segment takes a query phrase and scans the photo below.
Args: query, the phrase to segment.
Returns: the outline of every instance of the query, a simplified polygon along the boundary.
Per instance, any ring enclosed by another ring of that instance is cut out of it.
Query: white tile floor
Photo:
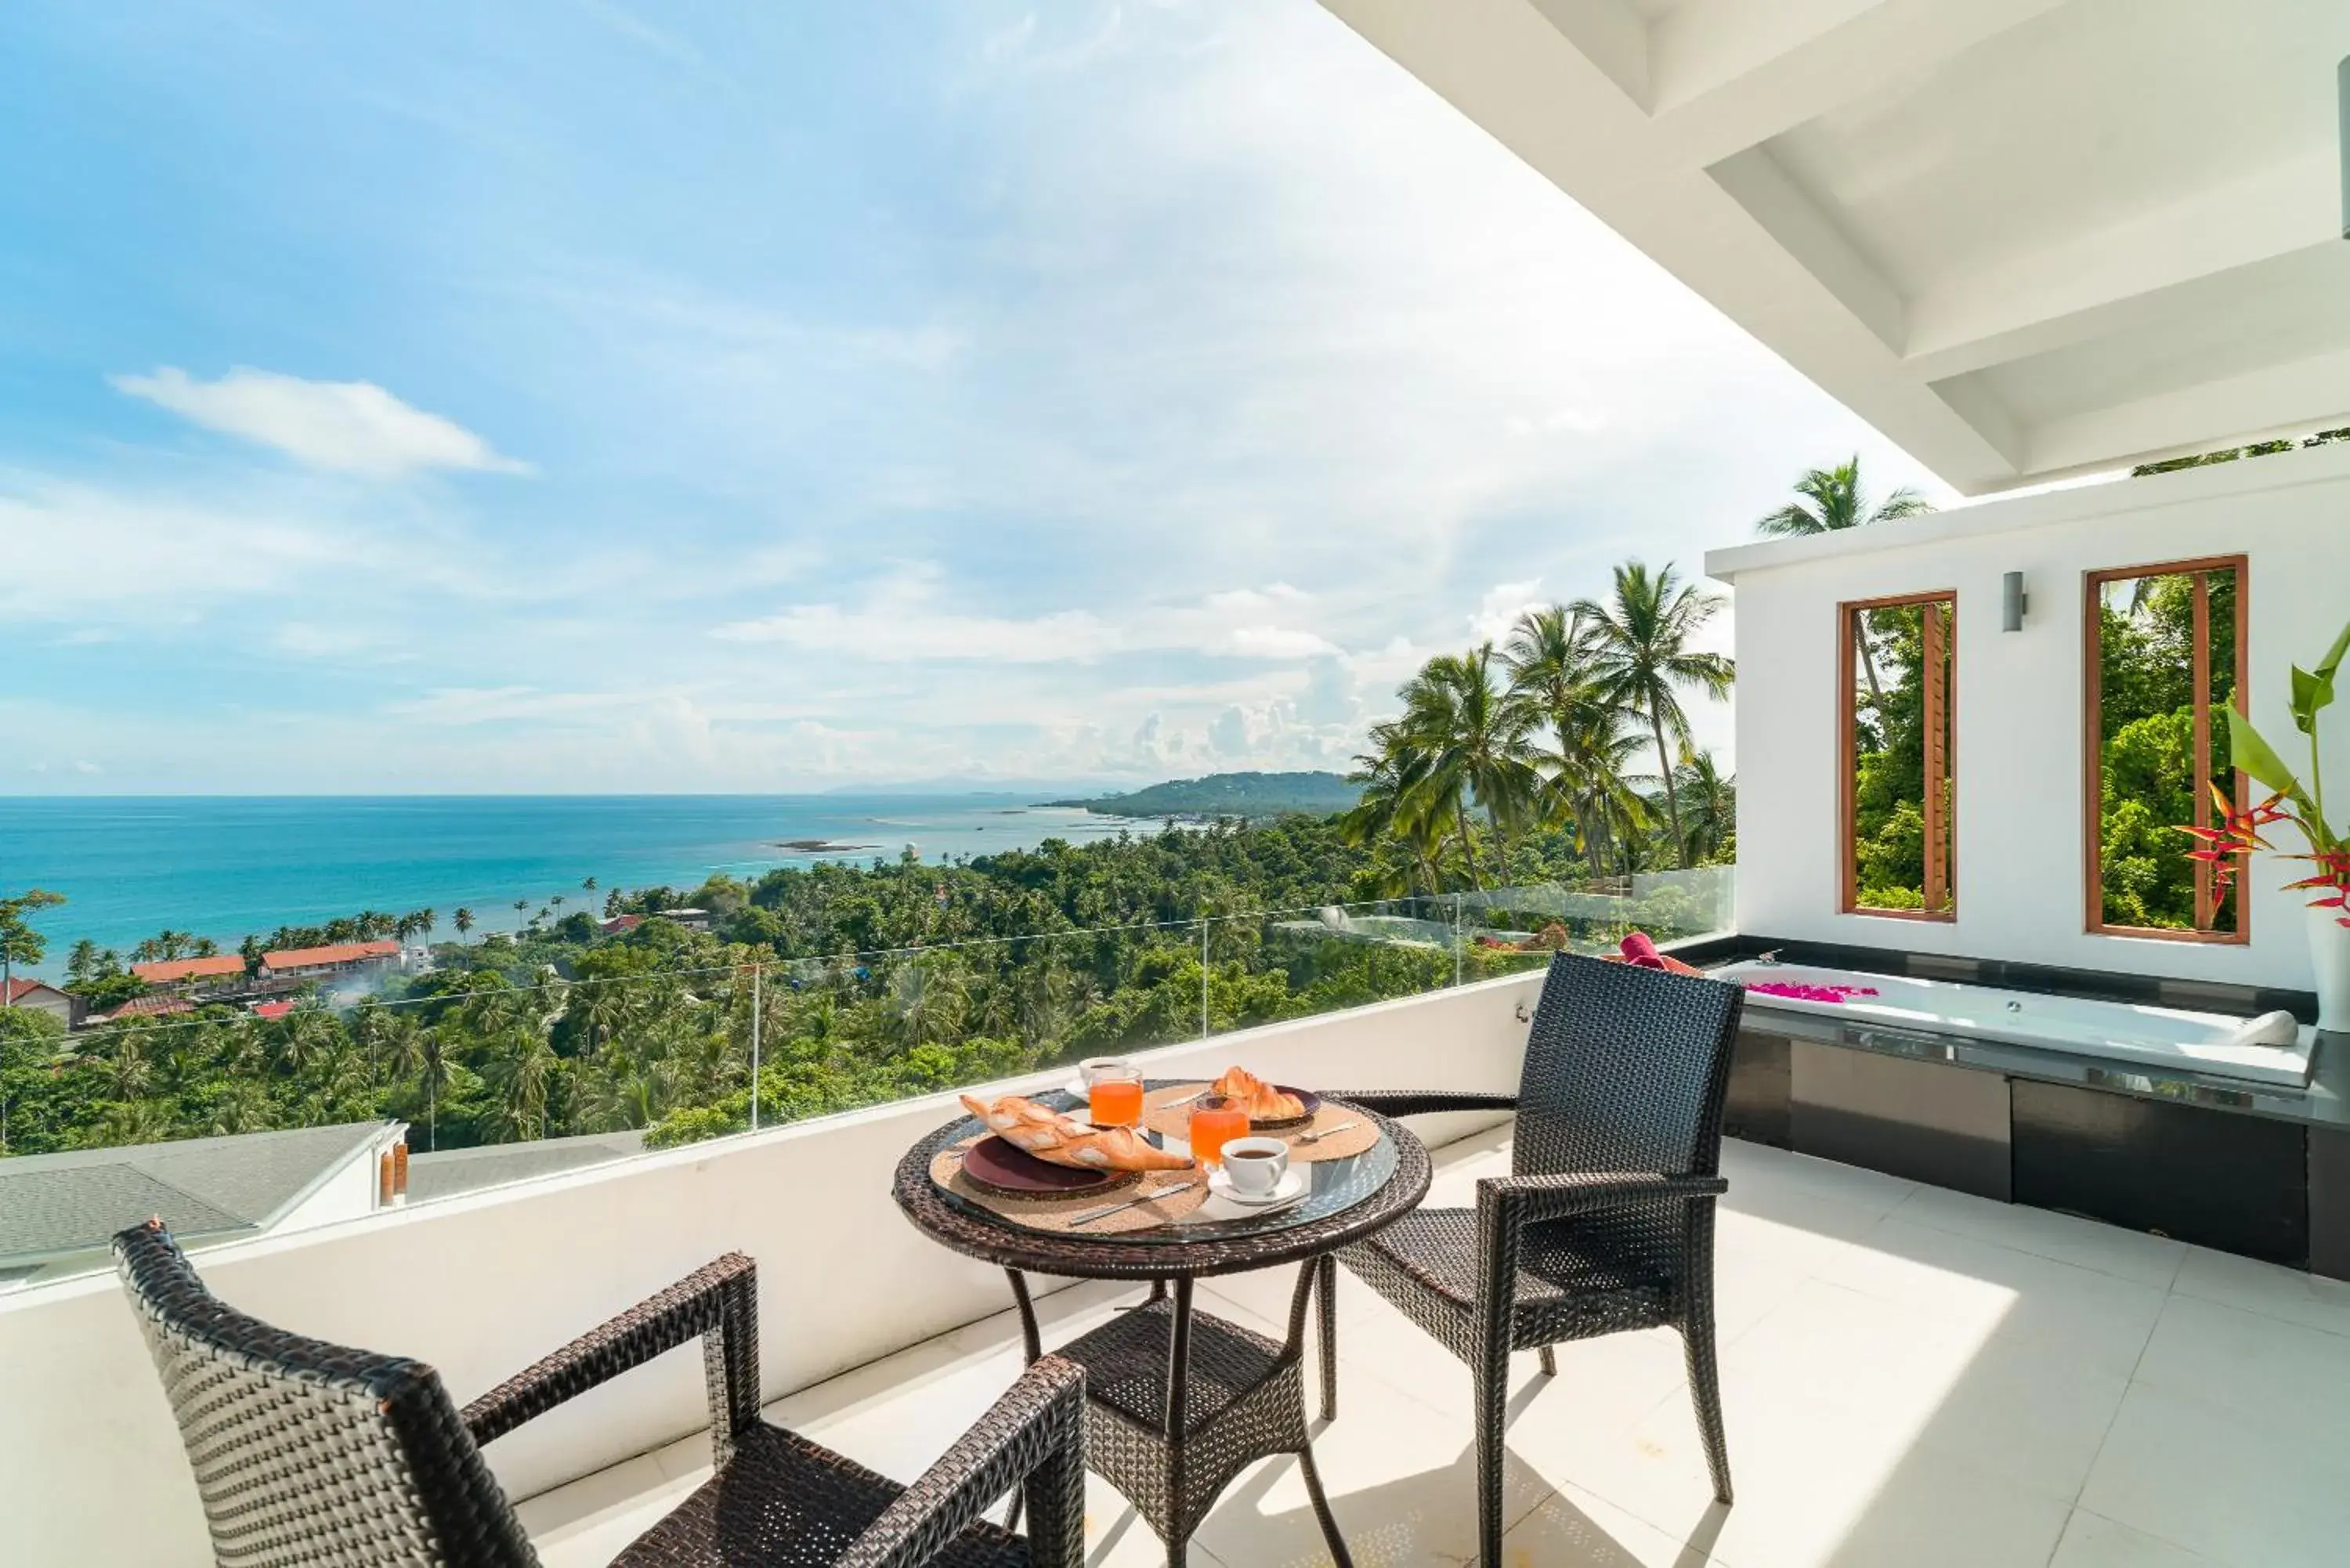
[[[1723,1376],[1737,1506],[1711,1503],[1674,1336],[1659,1332],[1561,1347],[1555,1382],[1520,1356],[1510,1438],[1507,1561],[1514,1567],[1769,1568],[2336,1568],[2350,1562],[2350,1286],[2038,1210],[2000,1205],[1814,1159],[1732,1144],[1719,1255]],[[1463,1562],[1474,1552],[1466,1370],[1348,1276],[1341,1275],[1341,1415],[1315,1441],[1335,1508],[1362,1568]],[[1010,1312],[782,1400],[769,1415],[888,1474],[910,1480],[1017,1375],[1019,1334]],[[706,1439],[694,1438],[532,1501],[523,1511],[550,1568],[599,1565],[707,1474]],[[1211,1568],[1299,1567],[1328,1562],[1291,1459],[1244,1472],[1196,1538],[1191,1561]],[[1162,1562],[1159,1542],[1112,1490],[1090,1479],[1088,1532],[1093,1568]],[[1278,1334],[1292,1280],[1286,1270],[1203,1284],[1202,1307]],[[1435,1204],[1468,1202],[1477,1177],[1507,1169],[1506,1145],[1494,1136],[1440,1151]],[[1048,1345],[1082,1333],[1132,1293],[1083,1285],[1044,1303]]]

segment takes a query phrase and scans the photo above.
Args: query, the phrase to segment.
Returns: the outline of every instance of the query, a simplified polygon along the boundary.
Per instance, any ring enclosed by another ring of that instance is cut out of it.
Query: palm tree
[[[1397,724],[1409,776],[1403,792],[1403,806],[1410,815],[1436,816],[1450,824],[1461,844],[1473,886],[1483,887],[1467,823],[1471,799],[1482,805],[1498,843],[1503,877],[1507,874],[1507,830],[1523,820],[1538,789],[1534,751],[1495,679],[1495,650],[1489,641],[1466,654],[1436,656],[1400,691],[1406,711]]]
[[[589,876],[583,878],[580,885],[583,893],[592,896],[598,887],[598,879],[593,876]]]
[[[551,896],[550,902],[554,911],[555,919],[560,921],[562,909],[567,900],[565,895],[557,893]]]
[[[487,1075],[496,1095],[496,1120],[501,1141],[531,1141],[546,1136],[548,1096],[558,1069],[558,1061],[545,1037],[532,1030],[518,1029],[505,1032],[497,1042]]]
[[[280,1026],[279,1047],[281,1064],[289,1075],[299,1076],[314,1066],[342,1035],[335,1016],[314,1000],[294,1010]]]
[[[1863,487],[1857,454],[1834,469],[1811,469],[1793,487],[1801,500],[1792,501],[1757,521],[1758,532],[1772,537],[1807,536],[1910,518],[1935,512],[1934,505],[1911,486],[1899,486],[1872,506]],[[1868,639],[1864,637],[1859,647],[1863,668],[1873,699],[1881,705],[1882,692]]]
[[[1544,775],[1544,816],[1574,823],[1596,876],[1601,874],[1599,857],[1606,824],[1637,808],[1620,776],[1628,753],[1622,732],[1623,712],[1608,699],[1583,622],[1568,608],[1555,605],[1524,613],[1513,628],[1504,655],[1512,680],[1510,699],[1521,726],[1529,731],[1548,727],[1556,742],[1556,751],[1540,755],[1536,766]]]
[[[127,1102],[138,1100],[145,1094],[151,1078],[151,1040],[145,1031],[135,1028],[117,1029],[106,1059],[109,1082],[114,1100]]]
[[[1593,723],[1557,755],[1545,755],[1538,764],[1544,775],[1544,789],[1558,812],[1572,819],[1585,840],[1585,852],[1595,877],[1608,875],[1607,857],[1616,845],[1635,842],[1651,825],[1651,809],[1637,787],[1643,780],[1633,773],[1634,757],[1648,743],[1637,729],[1623,727],[1618,715],[1609,712],[1602,722]]]
[[[1665,785],[1672,837],[1681,866],[1687,866],[1687,847],[1673,774],[1674,756],[1666,744],[1669,734],[1682,752],[1689,747],[1689,722],[1676,689],[1690,685],[1715,700],[1728,696],[1734,676],[1732,661],[1725,656],[1692,649],[1688,644],[1721,607],[1720,600],[1678,580],[1671,564],[1655,573],[1637,559],[1616,566],[1610,602],[1578,600],[1572,611],[1586,623],[1598,680],[1609,701],[1647,722]]]
[[[512,906],[516,915],[519,929],[528,913],[529,906],[526,898],[518,898],[514,900]]]
[[[1438,862],[1442,832],[1433,817],[1407,811],[1403,799],[1410,763],[1395,724],[1375,725],[1367,736],[1376,751],[1355,757],[1359,766],[1347,780],[1362,787],[1357,805],[1340,818],[1340,835],[1349,845],[1367,846],[1392,836],[1409,848],[1419,873],[1419,884],[1431,893],[1440,891]],[[1389,891],[1409,891],[1409,883],[1401,888],[1390,887]]]
[[[473,927],[475,920],[473,911],[467,907],[458,907],[452,914],[452,924],[461,940],[467,935]]]
[[[1679,788],[1690,805],[1687,849],[1690,857],[1702,858],[1716,854],[1734,833],[1735,807],[1735,780],[1720,772],[1711,752],[1699,752],[1679,769]]]
[[[1898,487],[1872,507],[1863,487],[1857,454],[1835,469],[1809,469],[1793,486],[1801,500],[1791,501],[1758,521],[1758,531],[1773,537],[1810,535],[1910,518],[1934,512],[1934,505],[1911,486]]]
[[[426,1097],[428,1113],[428,1152],[437,1148],[437,1101],[450,1076],[438,1026],[420,1027],[412,1017],[403,1013],[389,1025],[382,1042],[390,1075],[397,1081],[410,1082]]]
[[[577,1023],[588,1037],[590,1054],[600,1054],[629,1020],[630,1005],[624,985],[608,980],[599,983],[592,982],[585,986],[585,999],[579,1005]]]

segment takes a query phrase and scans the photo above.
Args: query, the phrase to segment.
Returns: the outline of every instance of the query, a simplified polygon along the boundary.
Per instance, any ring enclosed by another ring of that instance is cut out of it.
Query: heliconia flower
[[[2324,889],[2325,895],[2309,900],[2309,908],[2340,909],[2345,912],[2336,919],[2338,924],[2350,928],[2350,848],[2316,851],[2287,857],[2311,862],[2318,867],[2316,874],[2287,884],[2285,890]]]
[[[2213,898],[2224,898],[2241,872],[2243,859],[2255,851],[2273,848],[2260,834],[2260,829],[2275,822],[2288,819],[2291,813],[2282,808],[2282,792],[2240,810],[2214,780],[2208,784],[2213,805],[2214,826],[2178,825],[2176,829],[2198,840],[2204,847],[2187,851],[2187,857],[2213,867]]]

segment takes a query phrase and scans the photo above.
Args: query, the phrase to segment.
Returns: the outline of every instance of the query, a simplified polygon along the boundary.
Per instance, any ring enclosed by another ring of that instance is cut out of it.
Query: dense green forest
[[[1856,690],[1852,694],[1856,778],[1853,802],[1856,905],[1875,909],[1916,909],[1923,908],[1926,873],[1926,734],[1923,606],[1908,605],[1856,613]]]
[[[654,1143],[688,1141],[747,1127],[754,1004],[761,1046],[758,1094],[763,1122],[803,1117],[1106,1053],[1337,1009],[1542,961],[1546,941],[1614,940],[1621,925],[1513,913],[1503,904],[1471,915],[1467,940],[1409,940],[1413,929],[1442,937],[1450,901],[1427,897],[1362,906],[1394,879],[1389,846],[1358,843],[1336,819],[1166,830],[942,864],[912,859],[772,871],[752,883],[716,877],[696,889],[650,888],[614,896],[621,913],[689,905],[712,912],[713,930],[653,919],[609,937],[587,914],[534,924],[515,939],[502,934],[438,949],[434,971],[394,983],[353,1008],[311,1000],[277,1022],[209,1005],[194,1015],[121,1021],[67,1037],[51,1017],[24,1009],[0,1013],[0,1100],[11,1154],[396,1116],[410,1122],[420,1148],[638,1127]],[[1565,832],[1535,832],[1499,846],[1472,831],[1483,867],[1531,885],[1580,871],[1579,846]],[[1326,905],[1355,900],[1357,910],[1428,920],[1405,929],[1406,940],[1361,940],[1318,917]],[[1518,925],[1513,934],[1478,940],[1479,927]]]
[[[2178,826],[2193,821],[2198,790],[2194,749],[2193,632],[2194,578],[2176,574],[2107,583],[2101,596],[2099,633],[2100,858],[2105,919],[2109,925],[2190,930],[2196,924],[2194,865],[2184,857]],[[2208,702],[2222,707],[2233,700],[2235,583],[2231,571],[2210,574]],[[2210,725],[2211,777],[2230,777],[2228,726],[2216,721]],[[2214,929],[2233,929],[2237,901],[2232,893],[2217,909]]]

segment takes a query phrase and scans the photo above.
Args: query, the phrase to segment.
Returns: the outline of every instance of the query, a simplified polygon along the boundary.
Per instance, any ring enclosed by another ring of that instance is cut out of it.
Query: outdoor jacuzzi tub
[[[1930,1032],[2303,1089],[2312,1072],[2314,1031],[2278,1012],[2257,1020],[2181,1009],[2048,995],[1928,979],[1743,960],[1708,972],[1746,985],[1748,1015],[1789,1012]],[[1757,985],[1835,992],[1836,999],[1756,991]]]

